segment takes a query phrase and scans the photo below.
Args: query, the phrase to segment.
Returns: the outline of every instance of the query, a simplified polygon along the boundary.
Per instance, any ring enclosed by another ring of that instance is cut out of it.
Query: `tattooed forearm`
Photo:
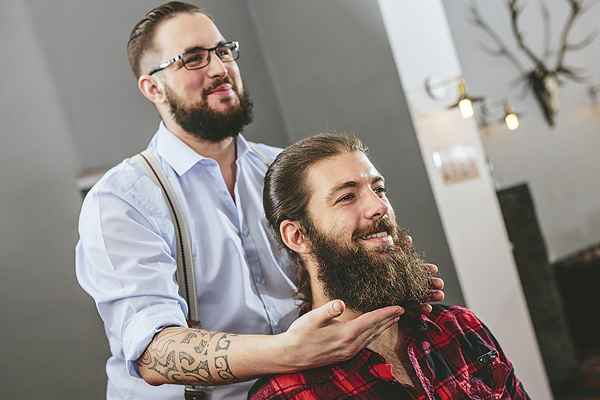
[[[235,382],[239,380],[234,374],[231,368],[229,351],[232,344],[231,338],[237,335],[210,332],[198,329],[180,328],[167,328],[155,337],[142,356],[138,361],[140,372],[145,379],[148,372],[157,374],[164,379],[151,379],[150,383],[160,384],[165,383],[196,384],[214,385]]]
[[[231,370],[229,364],[228,360],[228,356],[224,355],[225,356],[219,356],[215,357],[215,367],[220,378],[226,381],[235,381],[236,379]]]
[[[222,334],[216,341],[215,352],[221,351],[225,351],[229,349],[231,342],[230,337],[235,335],[226,334]]]
[[[185,337],[181,342],[181,343],[185,344],[189,344],[191,340],[192,339],[197,337],[197,334],[192,332],[189,332]]]
[[[219,377],[225,381],[234,381],[237,379],[231,370],[228,360],[227,350],[228,350],[231,344],[230,337],[236,335],[223,334],[218,338],[216,343],[215,350],[216,357],[214,358],[214,362],[215,368]]]

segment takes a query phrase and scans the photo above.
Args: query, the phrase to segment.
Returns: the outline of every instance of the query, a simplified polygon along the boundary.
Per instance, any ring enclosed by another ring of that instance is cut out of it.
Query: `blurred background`
[[[593,35],[600,27],[600,6],[588,9],[593,1],[531,0],[527,2],[446,0],[401,1],[393,0],[194,0],[213,17],[225,37],[241,41],[241,74],[255,104],[255,121],[244,133],[250,140],[281,146],[320,131],[355,131],[370,146],[371,158],[386,178],[399,222],[413,232],[416,246],[438,265],[446,283],[447,303],[462,304],[474,309],[496,335],[534,399],[592,399],[600,387],[600,327],[596,320],[600,274],[600,188],[597,150],[600,146],[600,40]],[[106,169],[143,149],[158,126],[158,116],[138,92],[124,50],[132,25],[160,1],[3,0],[0,4],[0,112],[3,127],[0,149],[0,284],[1,318],[0,397],[8,399],[43,397],[47,399],[105,398],[106,377],[104,366],[109,349],[92,300],[77,286],[74,270],[74,252],[82,195]]]

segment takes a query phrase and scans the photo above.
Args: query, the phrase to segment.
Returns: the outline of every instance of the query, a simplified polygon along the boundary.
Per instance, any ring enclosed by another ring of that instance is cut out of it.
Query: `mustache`
[[[215,89],[224,84],[230,84],[236,93],[237,93],[237,89],[231,80],[227,75],[226,77],[222,78],[216,78],[214,82],[208,87],[203,90],[202,94],[203,98],[207,98],[209,94],[215,90]]]
[[[371,226],[357,231],[353,234],[352,239],[357,240],[365,236],[381,232],[386,232],[389,236],[394,236],[395,228],[394,223],[387,217],[382,217],[374,222]]]

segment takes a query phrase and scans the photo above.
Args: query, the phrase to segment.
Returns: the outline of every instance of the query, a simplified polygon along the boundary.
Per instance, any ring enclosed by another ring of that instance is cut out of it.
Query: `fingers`
[[[420,307],[421,312],[426,314],[430,314],[432,311],[433,310],[431,305],[429,304],[421,304]]]
[[[326,324],[333,319],[341,315],[345,310],[345,305],[343,301],[339,300],[333,300],[311,311],[304,315],[305,319],[310,320],[310,323],[316,326],[322,326]]]
[[[364,339],[365,340],[374,335],[378,335],[399,319],[405,312],[405,308],[398,306],[390,306],[366,313],[353,320],[348,322],[348,327],[351,327],[355,337]]]
[[[445,294],[443,290],[445,285],[443,279],[435,276],[438,271],[438,267],[434,264],[424,264],[424,267],[430,272],[432,276],[430,279],[430,294],[425,301],[428,302],[440,302],[444,300]],[[431,307],[428,305],[422,305],[421,307],[422,311],[427,312],[431,312]]]
[[[390,306],[379,309],[363,314],[354,320],[353,321],[358,329],[361,331],[367,330],[373,326],[377,326],[381,323],[386,321],[391,318],[400,316],[405,313],[404,308],[399,306]]]
[[[438,273],[438,269],[437,265],[429,263],[426,263],[422,265],[427,269],[430,274],[435,275]]]
[[[434,290],[443,290],[444,288],[444,283],[443,279],[434,277],[432,278],[430,278],[430,288]]]
[[[370,328],[358,333],[355,337],[356,338],[355,342],[356,346],[355,351],[358,352],[378,337],[384,332],[391,327],[397,324],[402,315],[395,315],[382,321],[378,324],[370,327]]]
[[[441,302],[443,301],[445,297],[445,293],[443,291],[437,290],[432,290],[427,300],[429,302]]]

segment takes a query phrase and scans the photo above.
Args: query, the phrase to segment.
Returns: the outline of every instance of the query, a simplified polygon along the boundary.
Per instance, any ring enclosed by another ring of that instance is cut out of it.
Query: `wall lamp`
[[[461,76],[457,76],[443,80],[434,80],[429,77],[425,80],[425,90],[430,97],[435,100],[441,100],[446,97],[446,93],[443,89],[455,84],[456,86],[456,99],[446,108],[451,109],[458,108],[465,119],[473,117],[475,113],[474,108],[474,103],[481,103],[480,110],[478,117],[478,124],[480,128],[486,128],[491,126],[491,121],[496,119],[507,126],[509,130],[513,131],[519,128],[520,124],[519,118],[522,114],[515,112],[507,100],[490,102],[483,97],[472,96],[467,92],[465,79]],[[596,94],[600,96],[600,84],[596,88]]]
[[[515,112],[510,104],[507,100],[491,102],[487,101],[482,102],[480,109],[480,115],[478,119],[479,128],[487,128],[492,125],[491,121],[495,120],[506,125],[509,130],[513,131],[519,128],[520,124],[520,118],[523,114]]]
[[[462,117],[466,119],[473,117],[474,114],[473,103],[481,102],[485,99],[482,97],[477,97],[469,95],[466,88],[465,80],[461,76],[439,81],[434,81],[430,78],[425,79],[425,90],[432,99],[439,100],[443,97],[440,93],[440,90],[453,84],[456,84],[457,97],[454,102],[450,104],[447,108],[450,109],[458,108],[460,110]]]

